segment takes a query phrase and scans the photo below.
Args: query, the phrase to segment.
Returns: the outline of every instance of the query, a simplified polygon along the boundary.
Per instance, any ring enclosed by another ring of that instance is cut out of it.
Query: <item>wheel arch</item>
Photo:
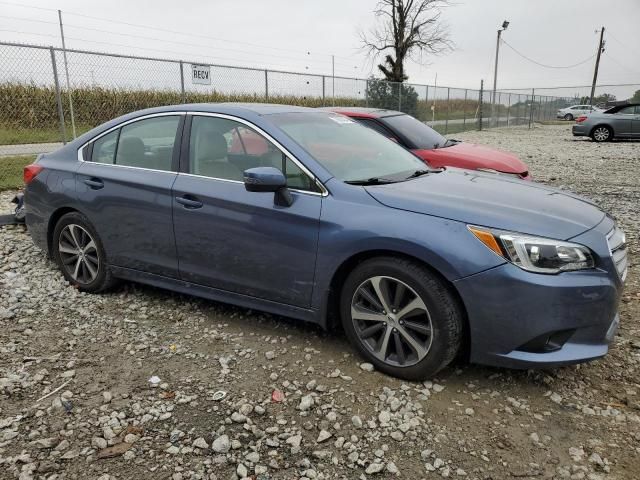
[[[78,210],[74,208],[70,207],[61,207],[57,209],[50,215],[47,227],[47,252],[49,257],[53,257],[52,253],[53,235],[55,227],[62,216],[72,212],[83,213]]]
[[[464,358],[468,358],[470,346],[469,338],[470,330],[468,317],[465,305],[455,285],[439,271],[427,262],[415,256],[394,250],[384,249],[372,249],[353,254],[342,262],[333,273],[329,285],[328,291],[325,296],[324,315],[322,315],[324,326],[328,331],[333,331],[340,327],[339,298],[342,285],[349,274],[358,265],[373,258],[386,257],[393,257],[412,261],[424,267],[440,279],[458,304],[463,316],[463,332],[460,353]]]

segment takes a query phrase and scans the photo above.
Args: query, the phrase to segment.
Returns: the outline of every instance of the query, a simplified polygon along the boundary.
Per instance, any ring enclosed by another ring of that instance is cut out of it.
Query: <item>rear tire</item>
[[[340,300],[340,310],[343,327],[351,343],[367,361],[371,362],[378,370],[393,376],[409,380],[423,380],[431,377],[447,365],[456,357],[462,341],[463,321],[463,311],[457,300],[438,276],[422,265],[413,261],[390,257],[380,257],[368,260],[357,266],[349,275],[343,285]]]
[[[596,142],[600,143],[610,141],[613,139],[613,132],[611,128],[605,125],[599,125],[594,128],[591,133],[591,138]]]
[[[567,121],[571,121],[574,120],[574,116],[571,114],[570,113],[566,114],[563,118]]]
[[[80,290],[89,293],[95,293],[105,290],[113,285],[114,281],[107,264],[104,248],[96,231],[86,217],[78,212],[72,212],[62,216],[55,227],[52,242],[52,249],[53,257],[68,282]]]

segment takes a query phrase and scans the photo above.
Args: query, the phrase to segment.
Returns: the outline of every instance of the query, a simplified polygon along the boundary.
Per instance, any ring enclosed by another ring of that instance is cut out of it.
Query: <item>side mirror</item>
[[[286,186],[286,179],[283,173],[279,170],[273,167],[256,167],[244,171],[244,184],[247,191],[254,192],[275,192]]]
[[[293,197],[286,186],[287,181],[283,173],[275,167],[258,167],[245,170],[243,174],[245,189],[250,192],[275,192],[275,204],[282,206],[291,206],[293,203]]]

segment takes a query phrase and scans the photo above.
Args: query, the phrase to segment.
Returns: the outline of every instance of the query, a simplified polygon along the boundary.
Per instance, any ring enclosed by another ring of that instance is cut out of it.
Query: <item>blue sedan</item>
[[[81,291],[96,293],[107,289],[120,278],[317,323],[326,328],[340,327],[362,356],[383,372],[410,380],[431,377],[459,355],[482,364],[522,368],[582,362],[605,355],[618,325],[618,305],[627,269],[626,239],[611,217],[587,200],[545,186],[493,174],[452,168],[433,170],[393,141],[339,114],[296,107],[246,104],[195,104],[156,108],[132,113],[104,124],[25,168],[26,222],[34,242],[56,261],[67,280]]]

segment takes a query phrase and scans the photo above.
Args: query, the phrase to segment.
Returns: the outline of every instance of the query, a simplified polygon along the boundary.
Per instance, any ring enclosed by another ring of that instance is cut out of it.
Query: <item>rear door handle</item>
[[[100,189],[104,187],[104,183],[101,179],[95,178],[84,179],[84,183],[92,189],[96,190]]]
[[[175,197],[176,201],[188,209],[197,209],[202,207],[204,204],[195,197],[191,195],[185,195],[183,196]]]

